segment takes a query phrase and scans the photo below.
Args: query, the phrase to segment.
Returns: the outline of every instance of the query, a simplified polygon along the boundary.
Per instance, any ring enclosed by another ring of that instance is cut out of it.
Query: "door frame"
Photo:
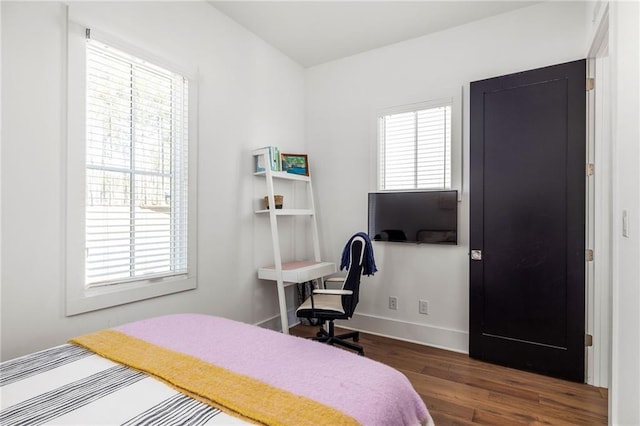
[[[587,179],[586,240],[587,247],[594,250],[594,261],[586,263],[586,296],[585,317],[586,333],[593,336],[593,346],[587,347],[585,362],[585,375],[586,383],[594,386],[608,388],[610,383],[612,292],[612,228],[613,224],[612,197],[612,162],[613,156],[611,138],[610,80],[608,59],[609,39],[609,20],[608,5],[606,5],[587,57],[587,78],[595,78],[594,89],[587,92],[587,163],[594,163],[594,175]]]

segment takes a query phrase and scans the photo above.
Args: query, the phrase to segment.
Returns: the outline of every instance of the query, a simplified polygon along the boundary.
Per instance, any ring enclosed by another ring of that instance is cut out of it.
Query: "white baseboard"
[[[394,319],[355,313],[351,320],[345,321],[338,321],[336,324],[343,328],[381,336],[439,348],[461,353],[468,354],[469,337],[468,332],[409,322]]]
[[[281,331],[281,327],[280,316],[276,315],[261,321],[254,323],[254,325],[255,325],[262,328],[270,329],[276,331]]]
[[[280,319],[280,315],[274,315],[274,316],[258,322],[253,325],[269,329],[276,331],[282,331],[281,323]],[[290,328],[294,326],[299,324],[299,320],[295,314],[295,309],[292,310],[288,310],[288,322]]]
[[[468,332],[397,320],[388,318],[356,313],[352,319],[347,321],[336,321],[337,325],[343,328],[404,341],[435,347],[461,353],[468,354]],[[281,331],[280,315],[276,315],[254,324],[255,325],[277,331]],[[295,315],[295,311],[291,309],[288,313],[290,328],[296,325],[300,322]]]

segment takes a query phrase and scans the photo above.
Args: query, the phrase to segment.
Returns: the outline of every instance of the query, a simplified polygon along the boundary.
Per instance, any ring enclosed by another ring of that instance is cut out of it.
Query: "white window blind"
[[[140,59],[91,38],[87,40],[86,133],[86,253],[85,266],[87,287],[92,287],[187,273],[188,163],[188,80],[182,76]]]
[[[382,190],[436,189],[451,189],[451,102],[426,108],[395,113],[379,117],[380,154],[379,187]]]

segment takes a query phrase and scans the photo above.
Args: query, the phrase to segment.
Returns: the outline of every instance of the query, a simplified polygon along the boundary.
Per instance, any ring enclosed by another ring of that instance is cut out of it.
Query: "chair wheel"
[[[324,336],[324,333],[320,332],[317,332],[316,334],[316,338],[317,337],[319,338]]]
[[[354,336],[353,339],[354,342],[359,342],[359,336]]]

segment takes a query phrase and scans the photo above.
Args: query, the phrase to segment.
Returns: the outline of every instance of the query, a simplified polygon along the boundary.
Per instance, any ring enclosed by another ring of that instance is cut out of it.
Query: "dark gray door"
[[[470,236],[470,355],[475,358],[581,382],[584,382],[585,288],[585,156],[586,147],[585,60],[567,63],[475,82],[470,87]]]

